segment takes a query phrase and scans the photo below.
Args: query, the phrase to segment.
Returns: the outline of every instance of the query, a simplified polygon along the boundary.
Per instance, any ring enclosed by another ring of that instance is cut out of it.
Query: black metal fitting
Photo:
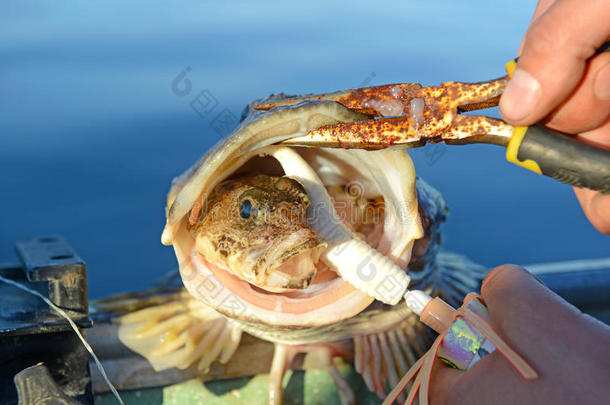
[[[46,365],[52,377],[64,394],[86,404],[92,404],[91,379],[88,365],[89,355],[67,321],[38,297],[6,283],[0,282],[0,359],[0,404],[17,404],[19,399],[12,379],[24,369],[42,363]],[[0,275],[39,292],[67,313],[80,328],[89,328],[92,323],[88,313],[88,301],[85,263],[60,236],[45,236],[18,242],[15,248],[21,263],[0,265]],[[46,387],[48,383],[31,386]],[[37,397],[44,393],[37,393]]]

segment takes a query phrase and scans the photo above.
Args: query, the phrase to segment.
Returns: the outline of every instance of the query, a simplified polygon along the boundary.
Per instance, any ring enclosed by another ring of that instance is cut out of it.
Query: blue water
[[[0,261],[13,260],[13,241],[33,235],[58,233],[66,237],[88,263],[91,297],[142,287],[176,265],[172,250],[158,242],[164,222],[164,200],[171,178],[184,170],[226,132],[217,115],[233,120],[249,100],[275,92],[306,93],[396,82],[435,84],[450,80],[477,81],[502,75],[504,63],[514,56],[534,8],[534,1],[492,2],[415,1],[343,3],[324,1],[258,3],[247,1],[217,3],[189,2],[154,4],[148,1],[82,3],[2,2],[0,9],[0,241]],[[490,266],[507,262],[528,263],[609,256],[610,239],[596,232],[583,215],[570,188],[506,163],[503,150],[492,146],[437,146],[412,152],[418,174],[442,191],[452,210],[444,230],[445,246]],[[182,97],[172,92],[172,80],[187,67],[192,92]],[[211,112],[196,113],[190,104],[197,96]]]

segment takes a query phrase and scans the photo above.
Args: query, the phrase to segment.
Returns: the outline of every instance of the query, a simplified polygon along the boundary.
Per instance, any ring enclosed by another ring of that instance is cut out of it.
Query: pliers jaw
[[[329,100],[337,102],[354,111],[370,116],[371,119],[325,126],[313,131],[302,137],[283,142],[295,145],[371,149],[379,149],[391,147],[417,147],[429,142],[442,142],[457,144],[480,142],[506,145],[512,133],[512,127],[497,119],[483,116],[461,115],[461,112],[496,106],[507,82],[507,76],[490,81],[477,83],[446,82],[438,86],[423,86],[413,83],[384,85],[288,99],[273,103],[257,105],[256,109],[268,109],[283,105],[294,105],[306,100]]]
[[[330,100],[362,114],[357,117],[363,120],[321,127],[303,136],[285,142],[293,145],[371,149],[394,147],[419,147],[427,142],[443,142],[451,144],[488,143],[506,146],[506,160],[536,173],[548,176],[576,187],[587,188],[610,194],[610,150],[586,144],[567,134],[554,131],[541,124],[525,127],[514,127],[501,120],[483,116],[460,114],[464,112],[496,106],[516,66],[516,59],[506,64],[507,76],[485,82],[473,83],[448,82],[437,86],[422,87],[418,84],[393,84],[289,99],[257,106],[261,109],[267,109],[277,106],[295,104],[309,99]],[[610,42],[604,44],[600,51],[610,51]]]

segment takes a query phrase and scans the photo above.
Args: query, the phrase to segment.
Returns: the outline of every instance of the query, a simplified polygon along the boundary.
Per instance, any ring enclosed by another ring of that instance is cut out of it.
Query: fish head
[[[308,227],[306,211],[310,204],[309,197],[300,183],[285,176],[272,176],[264,174],[256,174],[225,180],[215,187],[206,202],[206,206],[199,210],[198,215],[192,215],[188,225],[189,230],[195,241],[196,248],[207,260],[266,291],[277,292],[307,288],[316,274],[316,265],[327,244]]]

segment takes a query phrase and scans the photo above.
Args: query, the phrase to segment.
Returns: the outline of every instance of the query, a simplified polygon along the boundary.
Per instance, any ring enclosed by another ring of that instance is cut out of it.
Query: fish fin
[[[185,293],[177,295],[175,300],[137,310],[124,315],[118,319],[119,325],[118,335],[121,342],[134,351],[146,358],[157,372],[170,368],[186,369],[194,364],[199,364],[202,370],[206,372],[213,361],[227,362],[236,350],[241,338],[241,328],[205,304]]]

